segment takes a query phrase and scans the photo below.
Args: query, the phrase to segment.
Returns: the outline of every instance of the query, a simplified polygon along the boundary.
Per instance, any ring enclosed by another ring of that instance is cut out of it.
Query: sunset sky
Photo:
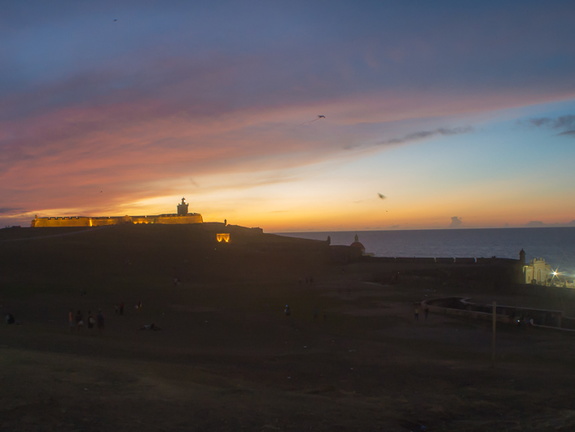
[[[207,220],[262,227],[266,232],[575,225],[575,4],[571,1],[322,1],[87,1],[2,1],[0,29],[0,226],[29,225],[34,216],[111,216],[174,213],[182,196]]]

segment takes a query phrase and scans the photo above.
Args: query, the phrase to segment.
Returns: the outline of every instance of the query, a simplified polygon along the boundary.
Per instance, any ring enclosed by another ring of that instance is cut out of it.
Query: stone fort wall
[[[89,217],[85,216],[69,217],[36,217],[31,224],[32,227],[87,227],[104,226],[126,224],[192,224],[203,223],[202,214],[192,213],[191,214],[181,215],[172,214],[149,216],[134,216],[112,217]]]
[[[31,224],[32,227],[91,227],[115,225],[128,224],[193,224],[204,223],[201,214],[188,212],[188,203],[185,202],[185,198],[182,198],[181,203],[177,205],[177,214],[167,214],[148,216],[115,216],[93,217],[83,216],[61,217],[35,217]]]

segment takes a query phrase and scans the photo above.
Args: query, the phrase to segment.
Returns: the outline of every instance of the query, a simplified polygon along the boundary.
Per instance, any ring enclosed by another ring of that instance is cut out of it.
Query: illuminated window
[[[230,234],[228,233],[217,233],[216,236],[216,240],[221,243],[222,242],[229,243],[230,241]]]

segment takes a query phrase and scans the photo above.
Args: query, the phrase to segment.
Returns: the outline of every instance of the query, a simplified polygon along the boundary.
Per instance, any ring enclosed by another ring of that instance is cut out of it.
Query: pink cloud
[[[142,185],[161,180],[175,179],[187,175],[197,175],[279,168],[287,168],[339,157],[347,140],[369,139],[370,132],[363,133],[360,126],[369,122],[386,123],[407,119],[414,120],[440,115],[457,115],[530,103],[551,99],[555,95],[519,94],[488,94],[468,100],[455,95],[407,94],[386,94],[348,99],[316,101],[313,107],[295,105],[232,111],[212,117],[188,111],[179,100],[173,106],[162,100],[137,97],[133,101],[104,105],[69,107],[47,112],[32,118],[4,124],[5,148],[0,160],[3,169],[0,180],[4,185],[4,195],[13,207],[29,207],[31,202],[41,208],[62,208],[72,202],[79,207],[120,201],[126,197],[143,198],[156,192],[142,190]],[[307,119],[316,117],[320,106],[327,115],[325,121],[306,124]],[[106,195],[100,195],[99,190],[106,190]]]
[[[188,176],[296,167],[341,157],[345,148],[365,148],[395,136],[381,137],[381,130],[395,131],[393,123],[411,121],[418,132],[416,122],[574,97],[550,86],[514,87],[489,91],[471,86],[450,90],[441,85],[424,89],[397,89],[391,84],[379,85],[377,75],[369,75],[364,83],[354,84],[361,75],[347,56],[356,45],[351,44],[338,53],[323,56],[323,70],[310,73],[305,69],[314,61],[309,59],[293,64],[293,69],[278,68],[272,61],[289,62],[276,54],[256,55],[241,57],[210,55],[199,60],[159,54],[128,68],[126,61],[49,85],[37,86],[33,90],[5,100],[0,109],[5,114],[0,127],[3,150],[0,156],[0,179],[5,197],[11,208],[56,208],[72,201],[79,207],[120,200],[115,197],[155,195],[156,191],[146,191],[142,185]],[[433,47],[424,41],[414,44],[401,43],[386,48],[385,54],[397,64],[434,56]],[[380,47],[375,41],[363,54],[365,62],[374,70],[381,68]],[[326,114],[326,121],[307,123],[319,114]],[[105,197],[98,194],[103,188],[110,192]],[[406,45],[413,49],[407,56]]]

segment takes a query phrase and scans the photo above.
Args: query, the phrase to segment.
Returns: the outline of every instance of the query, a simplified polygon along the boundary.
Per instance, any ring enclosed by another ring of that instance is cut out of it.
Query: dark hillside
[[[226,227],[227,232],[231,232],[231,243],[217,243],[215,234],[220,227],[187,225],[176,226],[148,225],[127,225],[101,228],[81,229],[74,228],[16,229],[0,230],[0,272],[3,289],[14,293],[47,292],[53,289],[74,291],[98,289],[110,289],[115,291],[126,286],[163,286],[171,284],[176,277],[183,283],[192,283],[238,280],[251,277],[255,274],[276,278],[283,273],[288,277],[302,277],[290,274],[294,266],[305,269],[327,264],[328,248],[325,243],[316,241],[281,237],[239,227]]]

